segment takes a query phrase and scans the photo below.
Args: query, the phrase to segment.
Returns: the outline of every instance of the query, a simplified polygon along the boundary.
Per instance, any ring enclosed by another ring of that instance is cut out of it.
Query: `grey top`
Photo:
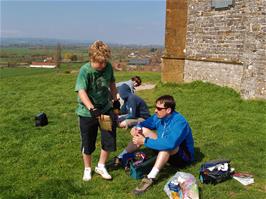
[[[132,80],[127,80],[129,81],[125,81],[116,83],[116,86],[118,90],[120,86],[124,84],[128,85],[131,91],[131,93],[134,93],[135,92],[134,83]]]

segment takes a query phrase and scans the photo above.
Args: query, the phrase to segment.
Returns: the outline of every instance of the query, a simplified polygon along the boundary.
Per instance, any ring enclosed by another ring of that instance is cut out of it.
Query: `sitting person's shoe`
[[[106,164],[106,168],[108,169],[115,170],[121,168],[122,168],[122,159],[121,159],[116,156],[114,158]]]
[[[90,181],[91,179],[91,169],[89,169],[85,168],[84,170],[83,181]]]
[[[107,180],[111,180],[112,178],[110,174],[108,172],[105,167],[101,168],[97,167],[95,167],[95,172],[100,175],[103,176],[101,177]]]
[[[118,158],[119,157],[114,157],[113,162],[113,166],[114,168],[118,168],[122,167],[122,159]]]
[[[143,193],[150,187],[153,185],[154,181],[153,179],[145,177],[145,178],[142,179],[140,184],[134,189],[136,190],[133,190],[133,194],[138,195],[142,194]]]

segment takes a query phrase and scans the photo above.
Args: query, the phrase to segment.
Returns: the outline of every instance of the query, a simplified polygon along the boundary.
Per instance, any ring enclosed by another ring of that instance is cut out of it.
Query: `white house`
[[[52,62],[32,62],[32,65],[31,63],[30,67],[39,68],[56,68],[56,64]]]

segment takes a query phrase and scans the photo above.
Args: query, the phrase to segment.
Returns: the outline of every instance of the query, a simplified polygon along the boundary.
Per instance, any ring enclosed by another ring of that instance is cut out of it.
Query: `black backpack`
[[[43,113],[39,113],[39,114],[35,116],[35,125],[36,127],[40,126],[44,126],[48,124],[48,119],[45,113],[41,112]]]
[[[230,164],[230,160],[217,160],[213,161],[207,162],[201,165],[199,178],[202,183],[211,184],[216,184],[220,182],[224,181],[230,178],[231,178],[232,171],[231,168]],[[228,165],[227,169],[218,169],[223,165],[226,164]]]

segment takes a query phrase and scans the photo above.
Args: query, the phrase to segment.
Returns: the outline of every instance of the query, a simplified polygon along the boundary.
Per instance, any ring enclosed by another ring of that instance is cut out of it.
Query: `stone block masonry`
[[[227,86],[232,88],[239,92],[244,99],[266,99],[266,0],[235,0],[233,5],[227,8],[219,9],[212,8],[212,0],[167,0],[167,13],[172,13],[166,15],[166,38],[165,53],[163,60],[162,81],[167,82],[188,82],[196,80],[206,81],[223,86]],[[180,6],[187,11],[186,27],[180,25],[176,21],[181,20],[178,14],[173,13],[178,11],[177,6]],[[174,32],[178,33],[180,30],[186,34],[170,34],[168,33]],[[178,44],[183,44],[178,48],[174,46]],[[179,64],[183,58],[184,65]],[[174,75],[173,68],[177,68]],[[187,5],[186,9],[183,5]],[[171,75],[163,75],[170,73]],[[184,54],[182,57],[182,50]],[[177,79],[172,77],[179,77]]]
[[[186,82],[190,82],[196,80],[208,81],[208,82],[216,84],[222,86],[227,86],[232,88],[239,92],[240,92],[243,73],[243,66],[239,64],[219,63],[220,62],[196,61],[186,60],[185,63],[185,69],[184,73],[185,77],[184,78]]]

